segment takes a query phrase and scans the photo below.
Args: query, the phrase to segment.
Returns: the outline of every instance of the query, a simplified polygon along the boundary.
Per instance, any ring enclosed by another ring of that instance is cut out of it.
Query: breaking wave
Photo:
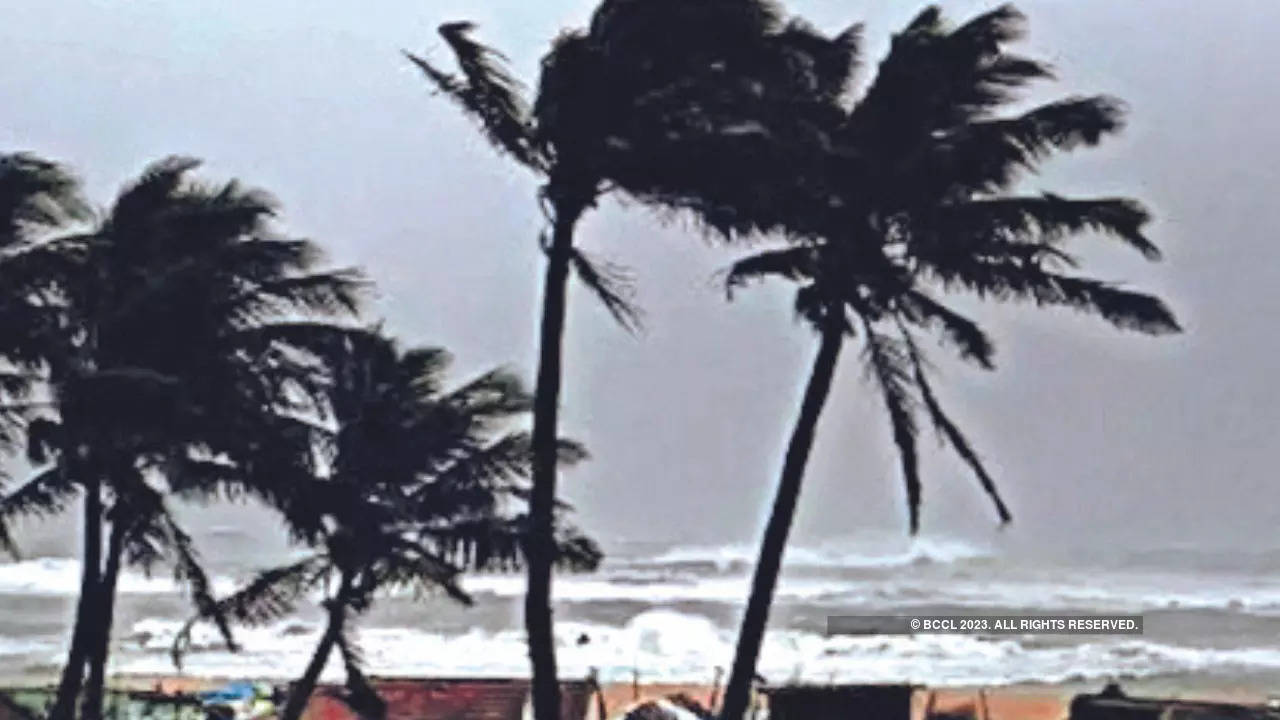
[[[831,637],[783,629],[768,633],[760,662],[761,673],[772,682],[794,681],[925,682],[935,686],[1004,685],[1026,682],[1086,681],[1114,677],[1131,679],[1186,673],[1224,674],[1280,669],[1280,650],[1261,647],[1210,649],[1127,638],[1109,638],[1077,644],[1055,644],[1036,637],[989,638],[955,635],[904,637]],[[559,661],[566,676],[584,675],[594,667],[606,681],[625,681],[637,674],[642,681],[704,682],[732,659],[733,633],[702,617],[668,610],[654,610],[637,614],[618,626],[567,621],[558,625]],[[368,627],[355,633],[370,670],[374,673],[449,676],[525,676],[529,670],[522,632],[473,630],[454,634],[432,633],[412,628]],[[317,625],[289,622],[238,633],[244,651],[235,655],[224,650],[211,629],[203,630],[185,664],[195,674],[288,677],[304,667],[320,630]],[[136,624],[133,634],[138,650],[125,649],[119,669],[128,672],[166,672],[173,669],[166,652],[179,623],[156,617]],[[341,675],[336,661],[325,671],[330,678]]]
[[[784,563],[793,568],[861,569],[892,568],[914,565],[939,564],[944,565],[994,556],[994,551],[956,540],[917,538],[901,546],[876,548],[873,543],[868,550],[867,544],[850,541],[834,541],[812,546],[787,548]],[[755,546],[733,544],[718,546],[695,546],[674,548],[650,558],[633,561],[643,565],[711,565],[723,571],[753,564],[758,550]]]
[[[69,597],[78,595],[80,587],[81,564],[78,560],[69,558],[45,557],[0,564],[0,595],[23,595]],[[130,570],[121,573],[118,584],[118,592],[125,595],[142,594],[162,594],[179,592],[179,587],[167,573],[162,570],[150,576],[140,572]],[[227,578],[216,578],[215,586],[219,591],[228,590],[234,587],[234,580]]]

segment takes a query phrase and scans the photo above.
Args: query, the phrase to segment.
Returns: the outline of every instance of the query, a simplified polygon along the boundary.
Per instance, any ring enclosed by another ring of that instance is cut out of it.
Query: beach
[[[982,687],[920,688],[915,692],[912,702],[912,720],[923,720],[932,697],[933,712],[971,714],[990,720],[1062,720],[1068,716],[1071,701],[1077,694],[1098,692],[1098,684],[1074,684],[1052,685],[1032,684],[1002,687]],[[1257,688],[1229,683],[1174,687],[1158,682],[1126,683],[1125,692],[1132,696],[1254,704],[1263,704],[1268,698]],[[698,683],[609,683],[602,686],[604,703],[609,717],[616,717],[637,701],[684,694],[706,706],[718,689]],[[139,674],[111,678],[110,687],[119,690],[150,691],[171,694],[189,694],[218,688],[228,683],[248,678],[224,678]],[[590,703],[589,718],[596,718],[594,695]]]
[[[1262,702],[1280,687],[1280,552],[1224,553],[1185,549],[1104,554],[1020,555],[1006,548],[953,540],[897,541],[897,545],[861,540],[793,548],[779,588],[758,669],[769,683],[911,683],[940,690],[940,703],[963,703],[982,687],[988,688],[992,716],[1060,717],[1072,694],[1097,691],[1113,677],[1136,695]],[[583,678],[594,670],[608,688],[610,705],[630,697],[632,679],[661,690],[690,686],[699,700],[730,661],[751,565],[750,547],[620,545],[614,546],[600,572],[556,578],[556,628],[561,678]],[[521,611],[524,577],[515,574],[470,576],[464,583],[476,602],[465,608],[443,598],[388,594],[354,622],[368,673],[390,677],[527,677],[528,665]],[[242,651],[230,653],[212,627],[198,627],[178,678],[170,653],[174,636],[191,612],[189,601],[168,577],[128,573],[122,580],[109,671],[116,678],[162,679],[166,684],[211,678],[261,678],[283,683],[299,675],[323,625],[319,608],[307,601],[280,621],[235,630]],[[75,597],[78,563],[70,557],[42,557],[0,565],[0,682],[39,685],[55,677],[65,654],[66,632]],[[1006,635],[828,636],[825,621],[831,615],[905,613],[930,614],[1138,613],[1145,619],[1143,635]],[[274,558],[231,551],[255,542],[254,527],[245,527],[200,538],[209,548],[218,592],[225,592]],[[340,683],[343,668],[332,661],[321,679]]]

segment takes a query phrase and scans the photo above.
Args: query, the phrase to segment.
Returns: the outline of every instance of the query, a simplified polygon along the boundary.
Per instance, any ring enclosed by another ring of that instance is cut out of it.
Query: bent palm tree
[[[1078,264],[1060,245],[1066,238],[1086,231],[1115,237],[1154,261],[1160,254],[1141,232],[1149,216],[1137,201],[1113,198],[1068,200],[1054,195],[1021,195],[1010,191],[1019,177],[1053,152],[1096,143],[1122,126],[1118,102],[1104,97],[1072,98],[1009,117],[996,115],[1018,87],[1050,74],[1042,64],[1005,53],[1001,45],[1019,37],[1022,17],[1005,6],[952,30],[935,7],[925,10],[897,37],[871,88],[830,134],[838,151],[814,172],[816,192],[811,207],[793,222],[794,242],[741,259],[727,271],[728,290],[758,278],[779,277],[798,283],[796,314],[819,334],[819,347],[786,452],[777,492],[763,539],[721,718],[739,720],[744,711],[809,453],[845,338],[861,336],[869,377],[879,386],[900,457],[912,534],[918,530],[921,493],[916,450],[917,414],[922,412],[976,475],[1003,523],[1011,518],[977,452],[940,405],[912,328],[938,332],[965,361],[993,369],[993,344],[979,325],[933,298],[932,290],[966,291],[984,299],[1064,306],[1099,316],[1121,329],[1157,334],[1180,331],[1175,318],[1159,299],[1091,278],[1062,272]]]
[[[316,549],[300,561],[259,574],[244,589],[219,602],[218,611],[250,625],[275,620],[290,612],[300,595],[319,590],[324,594],[326,625],[303,675],[292,687],[281,716],[285,720],[298,720],[335,646],[347,672],[348,701],[366,717],[382,716],[381,701],[362,676],[360,655],[348,635],[350,617],[367,611],[379,591],[406,586],[418,592],[442,591],[460,602],[471,602],[456,580],[464,569],[509,569],[521,561],[520,543],[528,519],[511,506],[526,496],[531,453],[528,434],[503,427],[529,413],[531,400],[516,378],[503,371],[489,372],[452,390],[443,386],[448,357],[441,349],[398,351],[392,342],[375,334],[351,332],[341,337],[327,359],[334,376],[329,398],[334,424],[332,431],[317,428],[311,438],[295,446],[301,464],[318,448],[317,479],[299,489],[299,501],[285,509],[287,522]],[[601,555],[593,542],[563,527],[556,543],[555,559],[573,569],[594,569]],[[574,442],[559,443],[561,462],[573,463],[586,456]],[[179,658],[188,635],[184,630],[175,648]]]
[[[190,587],[198,607],[210,606],[209,586],[190,541],[165,509],[164,491],[187,495],[208,492],[207,458],[237,462],[231,431],[258,416],[282,414],[291,404],[291,389],[308,384],[307,369],[290,360],[292,324],[282,326],[281,319],[354,310],[359,277],[348,271],[316,271],[319,253],[311,242],[280,237],[268,227],[274,204],[262,193],[236,185],[206,186],[187,179],[197,160],[171,158],[153,165],[119,195],[111,210],[92,231],[57,239],[76,259],[58,283],[55,303],[67,321],[46,336],[54,350],[46,363],[49,406],[29,413],[26,442],[30,459],[42,466],[35,478],[0,501],[0,517],[59,508],[82,490],[85,497],[84,575],[72,646],[51,716],[70,719],[89,664],[82,715],[95,720],[100,714],[116,581],[123,562],[149,565],[168,556],[178,579]],[[110,519],[111,531],[103,558],[102,523]]]
[[[532,668],[534,713],[537,720],[560,720],[551,602],[551,579],[559,404],[567,281],[573,270],[624,327],[635,329],[640,317],[630,302],[625,278],[595,265],[575,246],[575,229],[583,213],[613,189],[653,206],[692,211],[698,219],[725,236],[769,229],[781,221],[773,178],[794,163],[798,152],[821,146],[812,116],[831,115],[830,100],[838,91],[857,42],[857,27],[829,39],[796,22],[784,23],[770,2],[740,0],[708,2],[605,0],[597,10],[587,31],[562,35],[544,59],[538,95],[532,107],[522,99],[519,86],[501,64],[502,55],[469,39],[470,23],[451,23],[439,28],[462,68],[461,78],[439,70],[422,57],[408,55],[432,84],[479,120],[490,142],[545,180],[540,195],[547,205],[551,231],[542,241],[547,255],[534,405],[532,486],[525,619]]]

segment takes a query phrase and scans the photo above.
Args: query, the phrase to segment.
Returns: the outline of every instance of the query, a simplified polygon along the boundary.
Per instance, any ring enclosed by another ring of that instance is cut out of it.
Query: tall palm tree
[[[1066,199],[1052,194],[1021,195],[1016,182],[1052,153],[1094,143],[1122,128],[1120,103],[1107,97],[1073,97],[1017,114],[1000,114],[1024,84],[1050,76],[1047,66],[1006,52],[1003,46],[1021,35],[1023,17],[1008,5],[952,28],[935,7],[927,8],[897,36],[872,85],[829,134],[835,151],[807,177],[816,193],[792,224],[791,243],[758,252],[735,263],[726,274],[729,291],[755,279],[777,277],[797,283],[796,314],[819,334],[819,346],[785,456],[781,476],[762,544],[721,715],[724,720],[739,720],[743,715],[809,453],[846,337],[860,337],[868,373],[882,395],[905,480],[910,532],[918,531],[921,490],[917,461],[917,415],[922,412],[974,473],[1004,523],[1011,518],[976,450],[939,404],[915,331],[935,331],[967,361],[992,370],[994,345],[978,324],[934,298],[936,290],[967,292],[983,299],[1064,306],[1101,317],[1121,329],[1156,334],[1180,331],[1174,316],[1158,298],[1067,271],[1079,264],[1061,245],[1070,236],[1089,232],[1114,237],[1154,261],[1160,254],[1141,230],[1150,217],[1138,202],[1123,198]]]
[[[41,387],[56,347],[53,337],[66,323],[66,316],[56,302],[57,290],[75,261],[75,252],[52,237],[89,217],[89,209],[81,197],[78,181],[65,167],[29,154],[0,155],[0,327],[4,327],[0,343],[0,449],[10,454],[22,447],[27,414],[42,403]],[[0,522],[0,545],[14,552],[14,541],[5,523]],[[78,635],[71,654],[83,663],[84,643]],[[83,600],[79,612],[86,608]]]
[[[800,152],[822,146],[817,118],[832,115],[831,97],[837,93],[858,41],[857,27],[828,39],[799,22],[785,22],[773,5],[763,0],[711,0],[694,4],[680,0],[604,0],[586,31],[562,34],[545,58],[536,99],[531,105],[522,98],[520,86],[502,65],[502,55],[469,39],[470,23],[446,23],[439,31],[456,55],[462,78],[442,71],[420,56],[408,55],[434,86],[479,120],[489,141],[545,181],[539,193],[551,226],[541,245],[547,255],[534,406],[532,487],[525,619],[533,677],[534,712],[537,720],[560,720],[551,602],[553,525],[564,324],[568,276],[572,270],[626,328],[635,329],[639,320],[622,277],[594,264],[574,245],[577,222],[605,194],[614,190],[659,208],[685,210],[725,237],[769,229],[781,221],[778,183],[770,180],[794,164]]]
[[[347,672],[348,700],[366,716],[381,716],[381,702],[364,679],[359,654],[348,634],[350,618],[368,610],[377,591],[406,586],[420,592],[441,591],[460,602],[471,603],[457,580],[463,569],[510,569],[521,561],[520,541],[528,519],[515,508],[526,496],[531,454],[529,434],[508,427],[529,413],[532,400],[516,377],[498,369],[452,389],[445,388],[446,352],[432,348],[403,351],[375,332],[351,332],[339,337],[327,359],[333,375],[329,396],[333,428],[320,428],[294,447],[300,464],[315,463],[316,480],[299,488],[299,501],[284,509],[287,520],[314,549],[309,555],[286,566],[262,572],[242,589],[218,603],[220,612],[250,625],[275,620],[291,611],[299,596],[321,591],[327,624],[301,678],[293,685],[281,718],[298,720],[335,646]],[[574,569],[595,569],[601,554],[593,542],[562,525],[556,544],[556,560]],[[560,441],[560,460],[571,464],[586,457],[577,443]],[[175,646],[179,658],[191,626],[190,622]]]
[[[190,540],[166,509],[165,492],[184,495],[208,493],[210,458],[236,464],[233,429],[287,413],[299,388],[308,387],[310,370],[290,359],[297,317],[325,317],[354,310],[360,278],[354,272],[316,270],[321,256],[312,242],[282,237],[269,226],[275,203],[261,191],[243,189],[236,182],[207,186],[188,178],[199,161],[172,157],[154,164],[120,193],[111,209],[91,230],[56,240],[75,260],[56,284],[55,301],[66,321],[45,336],[53,350],[45,362],[48,402],[26,414],[28,457],[39,466],[36,476],[0,501],[0,517],[57,510],[83,492],[85,517],[82,586],[71,649],[50,718],[72,718],[89,667],[81,715],[100,717],[116,581],[123,562],[148,566],[167,557],[200,608],[213,605],[208,584]],[[109,519],[111,527],[104,558],[102,528]]]

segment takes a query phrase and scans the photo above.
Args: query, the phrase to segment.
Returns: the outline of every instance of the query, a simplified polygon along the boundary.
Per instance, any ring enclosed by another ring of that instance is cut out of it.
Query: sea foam
[[[833,637],[780,629],[767,633],[759,668],[770,682],[926,682],[935,686],[1091,680],[1113,677],[1138,678],[1189,672],[1227,675],[1244,671],[1280,670],[1280,650],[1261,647],[1208,649],[1128,638],[1100,638],[1078,644],[1043,643],[1033,638],[948,635],[905,637]],[[559,662],[564,676],[583,676],[593,668],[607,681],[640,681],[708,682],[717,667],[727,667],[732,657],[734,634],[699,616],[665,610],[641,612],[618,626],[564,621],[557,626]],[[450,635],[400,627],[362,627],[354,634],[370,671],[376,674],[455,676],[523,676],[529,673],[523,632],[474,630]],[[188,672],[213,675],[237,674],[288,677],[302,670],[317,638],[320,627],[283,623],[244,633],[242,653],[229,653],[207,635],[185,659]],[[125,652],[117,667],[128,672],[165,672],[172,669],[166,651],[176,625],[158,617],[134,627],[148,637],[143,648]],[[326,671],[326,677],[340,678],[342,668],[334,661]]]

